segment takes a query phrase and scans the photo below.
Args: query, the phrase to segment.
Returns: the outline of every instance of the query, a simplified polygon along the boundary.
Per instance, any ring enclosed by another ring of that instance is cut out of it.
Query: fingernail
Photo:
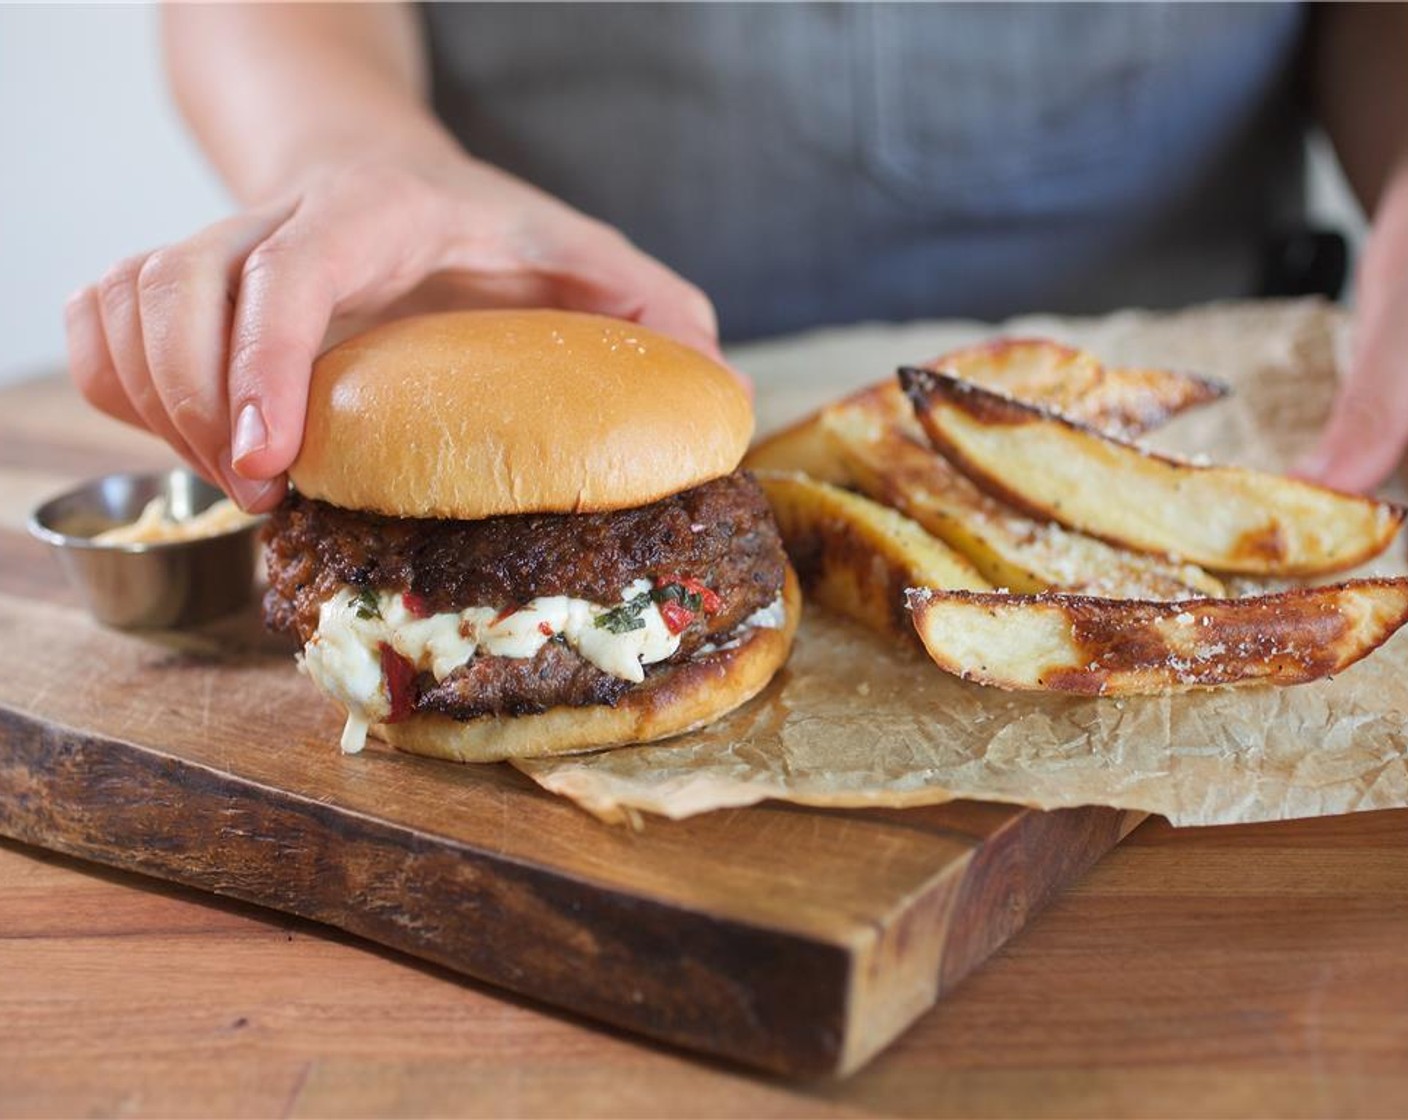
[[[252,511],[261,506],[268,495],[277,490],[281,495],[284,485],[282,478],[253,485],[246,483],[247,491],[236,500],[247,511]]]
[[[267,496],[272,489],[281,484],[280,480],[250,481],[235,475],[233,470],[222,465],[220,472],[224,490],[231,499],[244,510],[250,511]]]
[[[234,463],[238,464],[241,460],[264,449],[268,441],[268,433],[263,416],[256,404],[251,402],[245,404],[240,411],[236,422],[231,450],[231,456]]]

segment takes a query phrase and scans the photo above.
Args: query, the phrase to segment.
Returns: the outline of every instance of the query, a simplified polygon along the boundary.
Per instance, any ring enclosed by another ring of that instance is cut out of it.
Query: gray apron
[[[724,337],[737,340],[831,323],[938,316],[1000,317],[1020,311],[1093,312],[1130,305],[1165,306],[1252,293],[1266,237],[1301,218],[1303,128],[1294,70],[1306,19],[1298,5],[719,4],[479,4],[426,6],[436,109],[469,150],[623,230],[634,242],[701,286],[717,304]]]

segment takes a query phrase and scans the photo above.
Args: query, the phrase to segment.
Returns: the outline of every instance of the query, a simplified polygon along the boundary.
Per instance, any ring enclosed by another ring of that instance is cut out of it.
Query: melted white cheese
[[[786,608],[783,598],[780,594],[773,602],[766,607],[760,608],[747,617],[742,624],[742,629],[781,629],[786,623]]]
[[[491,607],[471,607],[459,612],[416,617],[398,592],[375,595],[376,612],[369,611],[357,588],[343,588],[321,605],[317,630],[304,648],[301,667],[349,712],[341,743],[344,754],[362,750],[369,726],[390,714],[391,704],[381,665],[381,645],[387,644],[421,672],[430,672],[439,682],[481,652],[491,656],[531,658],[559,634],[580,656],[603,671],[633,683],[644,681],[644,666],[666,660],[677,651],[681,638],[670,631],[652,600],[636,615],[643,626],[618,633],[596,623],[602,614],[652,591],[649,580],[637,580],[622,590],[620,603],[610,607],[563,596],[536,598],[507,616]],[[785,623],[785,606],[781,597],[748,617],[741,629],[780,628]],[[701,654],[737,645],[737,638],[721,647],[703,646]]]
[[[344,753],[356,753],[363,748],[368,725],[389,714],[390,706],[381,668],[377,620],[358,618],[353,593],[344,590],[321,605],[317,632],[305,646],[301,666],[322,689],[343,704],[350,715],[341,740]]]
[[[479,607],[421,618],[410,611],[400,593],[379,593],[375,598],[377,612],[368,611],[356,588],[343,588],[321,606],[317,630],[304,649],[303,667],[319,686],[342,703],[349,714],[342,742],[344,753],[357,753],[364,744],[367,727],[390,714],[390,700],[382,674],[380,646],[387,644],[416,668],[441,680],[478,654],[529,659],[558,634],[587,661],[603,671],[636,684],[644,680],[644,666],[668,659],[679,648],[679,636],[671,633],[653,600],[638,613],[639,628],[618,633],[596,624],[601,615],[614,608],[564,596],[536,598],[505,617],[495,608]],[[621,604],[651,592],[651,582],[640,579],[622,590]]]

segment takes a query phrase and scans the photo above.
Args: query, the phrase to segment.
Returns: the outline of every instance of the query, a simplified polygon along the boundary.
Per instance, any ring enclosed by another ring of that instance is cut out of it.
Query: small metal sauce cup
[[[134,522],[153,498],[165,495],[169,516],[178,521],[198,515],[226,495],[184,468],[155,473],[122,473],[103,476],[46,502],[33,511],[28,523],[31,534],[53,546],[68,577],[81,592],[92,614],[102,623],[121,628],[177,628],[193,626],[236,611],[249,602],[253,588],[258,522],[216,535],[184,541],[134,544],[100,544],[91,539],[105,530]]]

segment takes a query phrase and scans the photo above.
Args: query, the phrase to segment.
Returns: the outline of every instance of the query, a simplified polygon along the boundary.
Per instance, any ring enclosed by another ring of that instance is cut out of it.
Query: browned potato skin
[[[908,516],[969,559],[992,585],[1022,593],[1053,589],[1124,598],[1171,599],[1224,595],[1222,583],[1194,566],[1119,549],[1052,523],[1031,519],[983,492],[930,447],[907,405],[909,425],[894,423],[869,400],[835,406],[822,414],[822,425],[832,434],[836,455],[848,469],[854,488]]]
[[[905,590],[918,584],[980,590],[990,587],[969,562],[895,510],[797,473],[763,472],[755,474],[772,507],[787,551],[809,599],[879,632],[913,642],[915,635],[906,604]]]
[[[923,364],[921,368],[947,372],[1069,416],[1114,435],[1132,437],[1154,429],[1185,410],[1220,399],[1230,392],[1226,386],[1198,375],[1169,370],[1102,366],[1090,353],[1043,339],[1001,339],[951,351]],[[843,466],[832,453],[820,428],[824,408],[760,440],[743,460],[749,469],[800,471],[834,485],[851,485]],[[897,383],[891,378],[854,392],[836,403],[841,406],[857,406],[896,416],[897,422],[919,434],[918,427]]]
[[[1105,366],[1089,352],[1045,339],[1002,338],[955,350],[921,364],[920,368],[949,374],[1077,419],[1109,434],[1131,438],[1160,426],[1179,413],[1221,399],[1231,391],[1225,384],[1192,373],[1154,368]]]
[[[915,589],[908,595],[915,628],[934,662],[944,669],[967,680],[1008,690],[1041,690],[1097,696],[1160,694],[1229,685],[1306,683],[1338,673],[1375,650],[1408,621],[1408,578],[1349,581],[1335,586],[1304,588],[1246,599],[1205,599],[1163,603],[1053,594],[1029,596]]]
[[[755,471],[780,462],[821,480],[854,489],[918,522],[928,532],[968,558],[991,585],[1032,593],[1051,588],[1131,598],[1174,599],[1223,594],[1222,583],[1194,567],[1122,550],[1051,524],[1031,519],[986,494],[935,453],[897,381],[890,381],[852,394],[766,441],[747,460]]]
[[[1241,468],[1204,466],[1159,455],[1066,418],[947,375],[915,367],[903,367],[899,377],[930,441],[947,460],[987,493],[1032,516],[1054,521],[1129,550],[1180,556],[1213,571],[1267,576],[1312,576],[1347,570],[1377,555],[1390,545],[1404,519],[1404,509],[1356,495],[1342,494],[1305,482]],[[1046,496],[1049,470],[1032,466],[1023,473],[1022,455],[1042,446],[1037,440],[1060,442],[1057,454],[1046,454],[1042,464],[1075,463],[1087,473],[1081,487],[1067,488],[1065,502]],[[1223,523],[1237,519],[1238,536],[1229,540],[1197,539],[1210,510],[1224,513]],[[1002,456],[974,450],[979,441],[965,423],[988,435],[1008,429],[1012,433]],[[1138,501],[1139,518],[1130,517],[1131,501]],[[1145,498],[1131,498],[1138,487],[1146,490]],[[1117,494],[1125,504],[1104,497]],[[1345,539],[1329,539],[1330,531]]]

